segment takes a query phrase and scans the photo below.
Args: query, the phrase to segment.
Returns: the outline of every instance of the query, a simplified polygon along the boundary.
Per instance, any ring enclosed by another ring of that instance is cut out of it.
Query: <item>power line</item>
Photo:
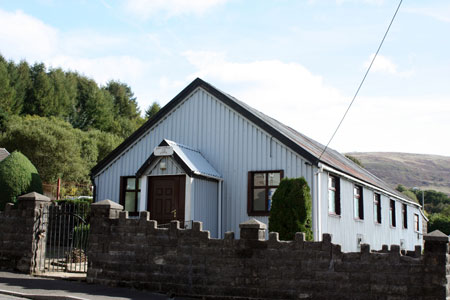
[[[400,0],[400,1],[394,14],[386,31],[376,52],[368,68],[353,97],[353,98],[344,114],[337,127],[318,159],[319,162],[322,156],[325,152],[339,129],[345,118],[348,112],[356,98],[369,72],[381,48],[395,18],[399,10],[403,0]]]

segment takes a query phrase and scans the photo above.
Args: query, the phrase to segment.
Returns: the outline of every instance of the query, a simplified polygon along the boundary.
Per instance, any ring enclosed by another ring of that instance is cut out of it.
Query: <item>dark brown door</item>
[[[166,224],[173,220],[179,220],[182,226],[184,224],[185,206],[185,175],[176,176],[165,176],[149,177],[148,201],[147,206],[150,211],[150,216],[152,220],[156,220],[160,224]]]

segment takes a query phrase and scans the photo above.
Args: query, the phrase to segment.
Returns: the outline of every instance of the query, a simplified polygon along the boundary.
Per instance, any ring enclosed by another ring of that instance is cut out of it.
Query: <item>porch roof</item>
[[[170,146],[173,150],[173,155],[172,155],[175,160],[183,169],[189,176],[199,176],[219,180],[223,179],[221,175],[207,160],[200,151],[189,146],[183,145],[170,140],[164,139],[159,146]],[[153,153],[144,163],[139,169],[136,174],[137,178],[138,177],[142,176],[146,170],[157,157]]]

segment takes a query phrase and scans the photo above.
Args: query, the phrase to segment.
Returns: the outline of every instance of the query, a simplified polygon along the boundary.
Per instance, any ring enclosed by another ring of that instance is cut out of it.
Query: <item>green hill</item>
[[[347,154],[360,160],[364,167],[372,173],[389,184],[394,188],[399,184],[403,185],[410,188],[415,187],[426,190],[430,189],[442,192],[450,195],[450,157],[444,156],[421,154],[386,152],[353,152]]]

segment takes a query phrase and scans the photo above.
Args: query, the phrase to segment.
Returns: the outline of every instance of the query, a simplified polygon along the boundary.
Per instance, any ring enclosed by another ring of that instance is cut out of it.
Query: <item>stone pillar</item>
[[[448,269],[450,270],[447,266],[449,249],[448,245],[449,241],[449,237],[438,230],[436,230],[431,233],[424,235],[425,246],[424,251],[424,261],[426,269],[424,276],[424,282],[430,283],[424,294],[430,297],[430,299],[446,299],[449,295],[448,289],[449,283],[447,279],[448,273]]]
[[[242,223],[239,225],[240,229],[240,239],[243,240],[255,240],[264,241],[265,239],[265,235],[266,225],[263,223],[257,220],[252,218],[252,219]]]
[[[21,245],[20,253],[18,253],[20,257],[16,264],[16,267],[19,271],[30,274],[39,272],[39,268],[45,255],[46,235],[47,228],[45,227],[48,223],[46,219],[48,215],[43,213],[51,202],[49,198],[36,192],[32,192],[18,197],[18,209],[21,213],[21,217],[23,220],[23,228],[18,231],[17,238],[20,239],[16,242]]]
[[[111,223],[119,221],[119,213],[123,210],[123,206],[110,200],[107,199],[91,204],[90,222],[89,245],[87,256],[89,257],[88,262],[87,282],[92,283],[96,277],[98,272],[102,269],[101,264],[102,258],[109,248],[111,232]]]

